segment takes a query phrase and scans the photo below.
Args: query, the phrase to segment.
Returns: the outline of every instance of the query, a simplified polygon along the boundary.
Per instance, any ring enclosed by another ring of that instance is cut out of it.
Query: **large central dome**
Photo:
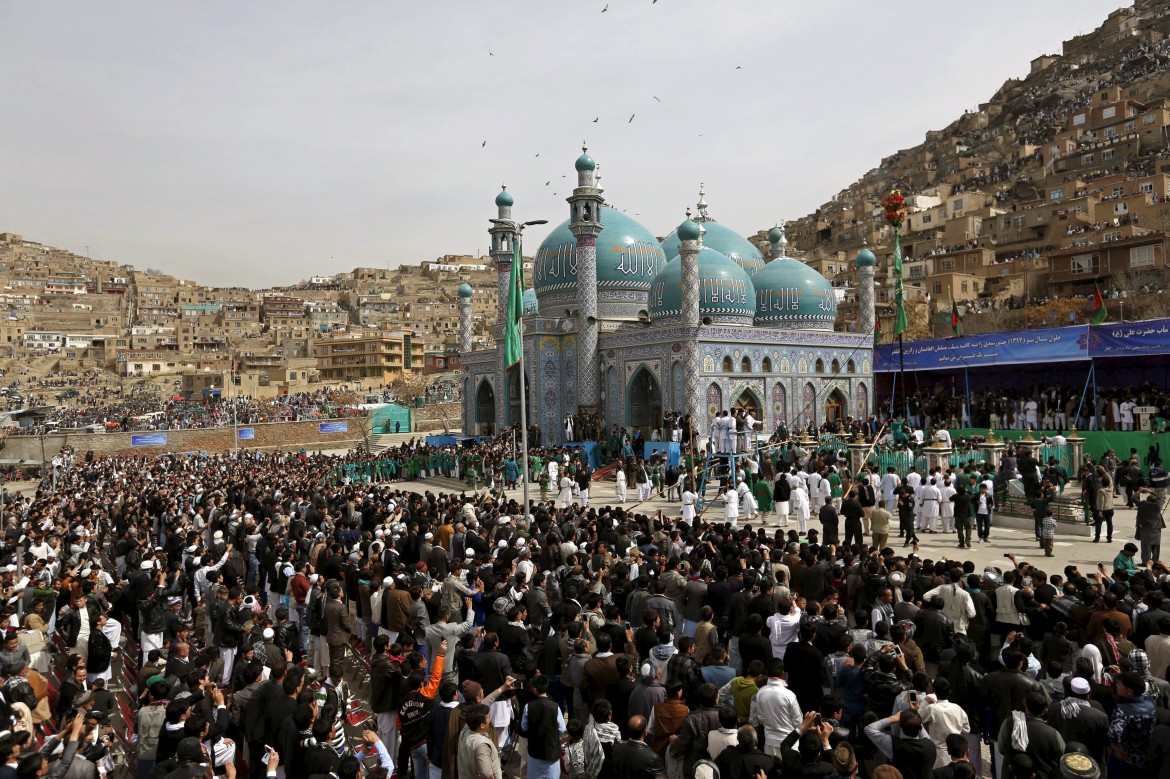
[[[648,293],[653,277],[666,265],[666,256],[653,233],[625,214],[608,206],[602,206],[601,211],[602,229],[596,240],[598,289],[602,293],[612,290]],[[534,259],[533,284],[538,299],[553,293],[570,292],[575,289],[577,278],[576,242],[569,228],[570,221],[566,220],[552,230],[539,247]]]
[[[750,325],[757,306],[756,295],[752,280],[744,269],[721,253],[704,246],[700,250],[698,260],[700,300],[700,318],[727,323]],[[649,313],[652,321],[670,320],[682,316],[682,258],[676,255],[655,279],[649,297]]]

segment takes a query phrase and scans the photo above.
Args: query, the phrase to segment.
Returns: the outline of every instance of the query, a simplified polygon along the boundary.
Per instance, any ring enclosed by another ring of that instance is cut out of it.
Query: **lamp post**
[[[525,519],[530,511],[528,467],[529,467],[527,421],[526,406],[525,368],[523,338],[523,301],[521,296],[521,314],[519,318],[520,340],[519,362],[518,366],[519,374],[518,380],[519,384],[521,435],[521,461],[523,505],[523,514]],[[541,219],[523,222],[519,225],[517,238],[519,251],[518,252],[521,268],[517,270],[519,278],[523,281],[523,262],[522,239],[524,229],[529,226],[548,224],[546,220]],[[489,220],[493,223],[500,223],[511,224],[507,220]],[[521,285],[520,295],[523,295],[523,285]]]

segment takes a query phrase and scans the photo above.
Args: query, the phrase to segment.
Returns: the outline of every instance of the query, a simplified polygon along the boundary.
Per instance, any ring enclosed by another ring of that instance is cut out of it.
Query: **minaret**
[[[475,290],[468,284],[463,282],[458,289],[459,344],[458,348],[461,354],[472,352],[472,297]]]
[[[597,411],[600,399],[600,363],[598,346],[597,260],[596,239],[602,229],[601,210],[604,200],[595,179],[596,163],[587,153],[587,147],[582,146],[582,154],[576,161],[575,166],[578,176],[578,185],[567,200],[570,206],[570,230],[575,239],[576,245],[578,315],[577,320],[577,402],[579,410]]]
[[[704,391],[700,376],[701,365],[699,344],[701,323],[700,306],[699,256],[702,245],[702,230],[692,219],[688,208],[687,218],[678,228],[681,269],[681,322],[686,331],[683,341],[683,363],[685,384],[683,394],[685,413],[691,416],[691,430],[704,430],[708,427],[704,409]]]
[[[506,319],[507,303],[514,246],[517,234],[516,224],[512,219],[512,207],[514,203],[512,195],[506,191],[506,185],[502,185],[501,191],[494,200],[499,213],[489,230],[491,237],[491,256],[497,270],[497,287],[496,340],[502,343],[503,329]]]
[[[856,328],[858,333],[869,335],[871,340],[877,324],[875,302],[875,267],[877,263],[877,257],[865,245],[856,256],[859,310]]]
[[[783,258],[787,243],[786,237],[782,228],[776,226],[769,231],[768,238],[771,246],[770,251],[769,262]]]

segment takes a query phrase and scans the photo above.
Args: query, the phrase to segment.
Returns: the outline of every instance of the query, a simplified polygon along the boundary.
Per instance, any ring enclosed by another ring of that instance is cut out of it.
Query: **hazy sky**
[[[1029,60],[1100,24],[1118,0],[984,0],[976,5],[909,0],[899,3],[768,0],[620,0],[583,2],[450,0],[396,1],[16,2],[0,4],[3,117],[0,121],[0,227],[35,240],[212,284],[262,286],[293,283],[311,275],[486,251],[494,198],[502,181],[515,196],[517,218],[562,221],[581,140],[601,165],[606,197],[661,236],[678,224],[704,181],[712,216],[745,234],[809,212],[899,148],[909,147],[992,95],[1005,78],[1026,75]],[[544,235],[536,228],[527,242],[531,253]]]

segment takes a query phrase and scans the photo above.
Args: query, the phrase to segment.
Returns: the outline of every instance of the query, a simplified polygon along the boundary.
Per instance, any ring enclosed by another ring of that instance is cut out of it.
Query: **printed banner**
[[[897,372],[903,359],[906,370],[935,370],[1019,364],[1038,364],[1087,360],[1097,358],[1170,354],[1170,318],[1137,322],[1106,324],[1099,326],[1086,325],[978,335],[951,339],[920,341],[906,343],[900,358],[898,344],[883,345],[874,350],[875,373]]]
[[[333,422],[323,422],[319,423],[319,434],[325,434],[344,433],[348,432],[348,423],[344,421],[335,421]]]
[[[131,446],[165,446],[167,443],[167,433],[152,433],[150,434],[136,434],[131,436]]]
[[[255,433],[254,428],[238,428],[238,440],[253,440],[255,437]]]

